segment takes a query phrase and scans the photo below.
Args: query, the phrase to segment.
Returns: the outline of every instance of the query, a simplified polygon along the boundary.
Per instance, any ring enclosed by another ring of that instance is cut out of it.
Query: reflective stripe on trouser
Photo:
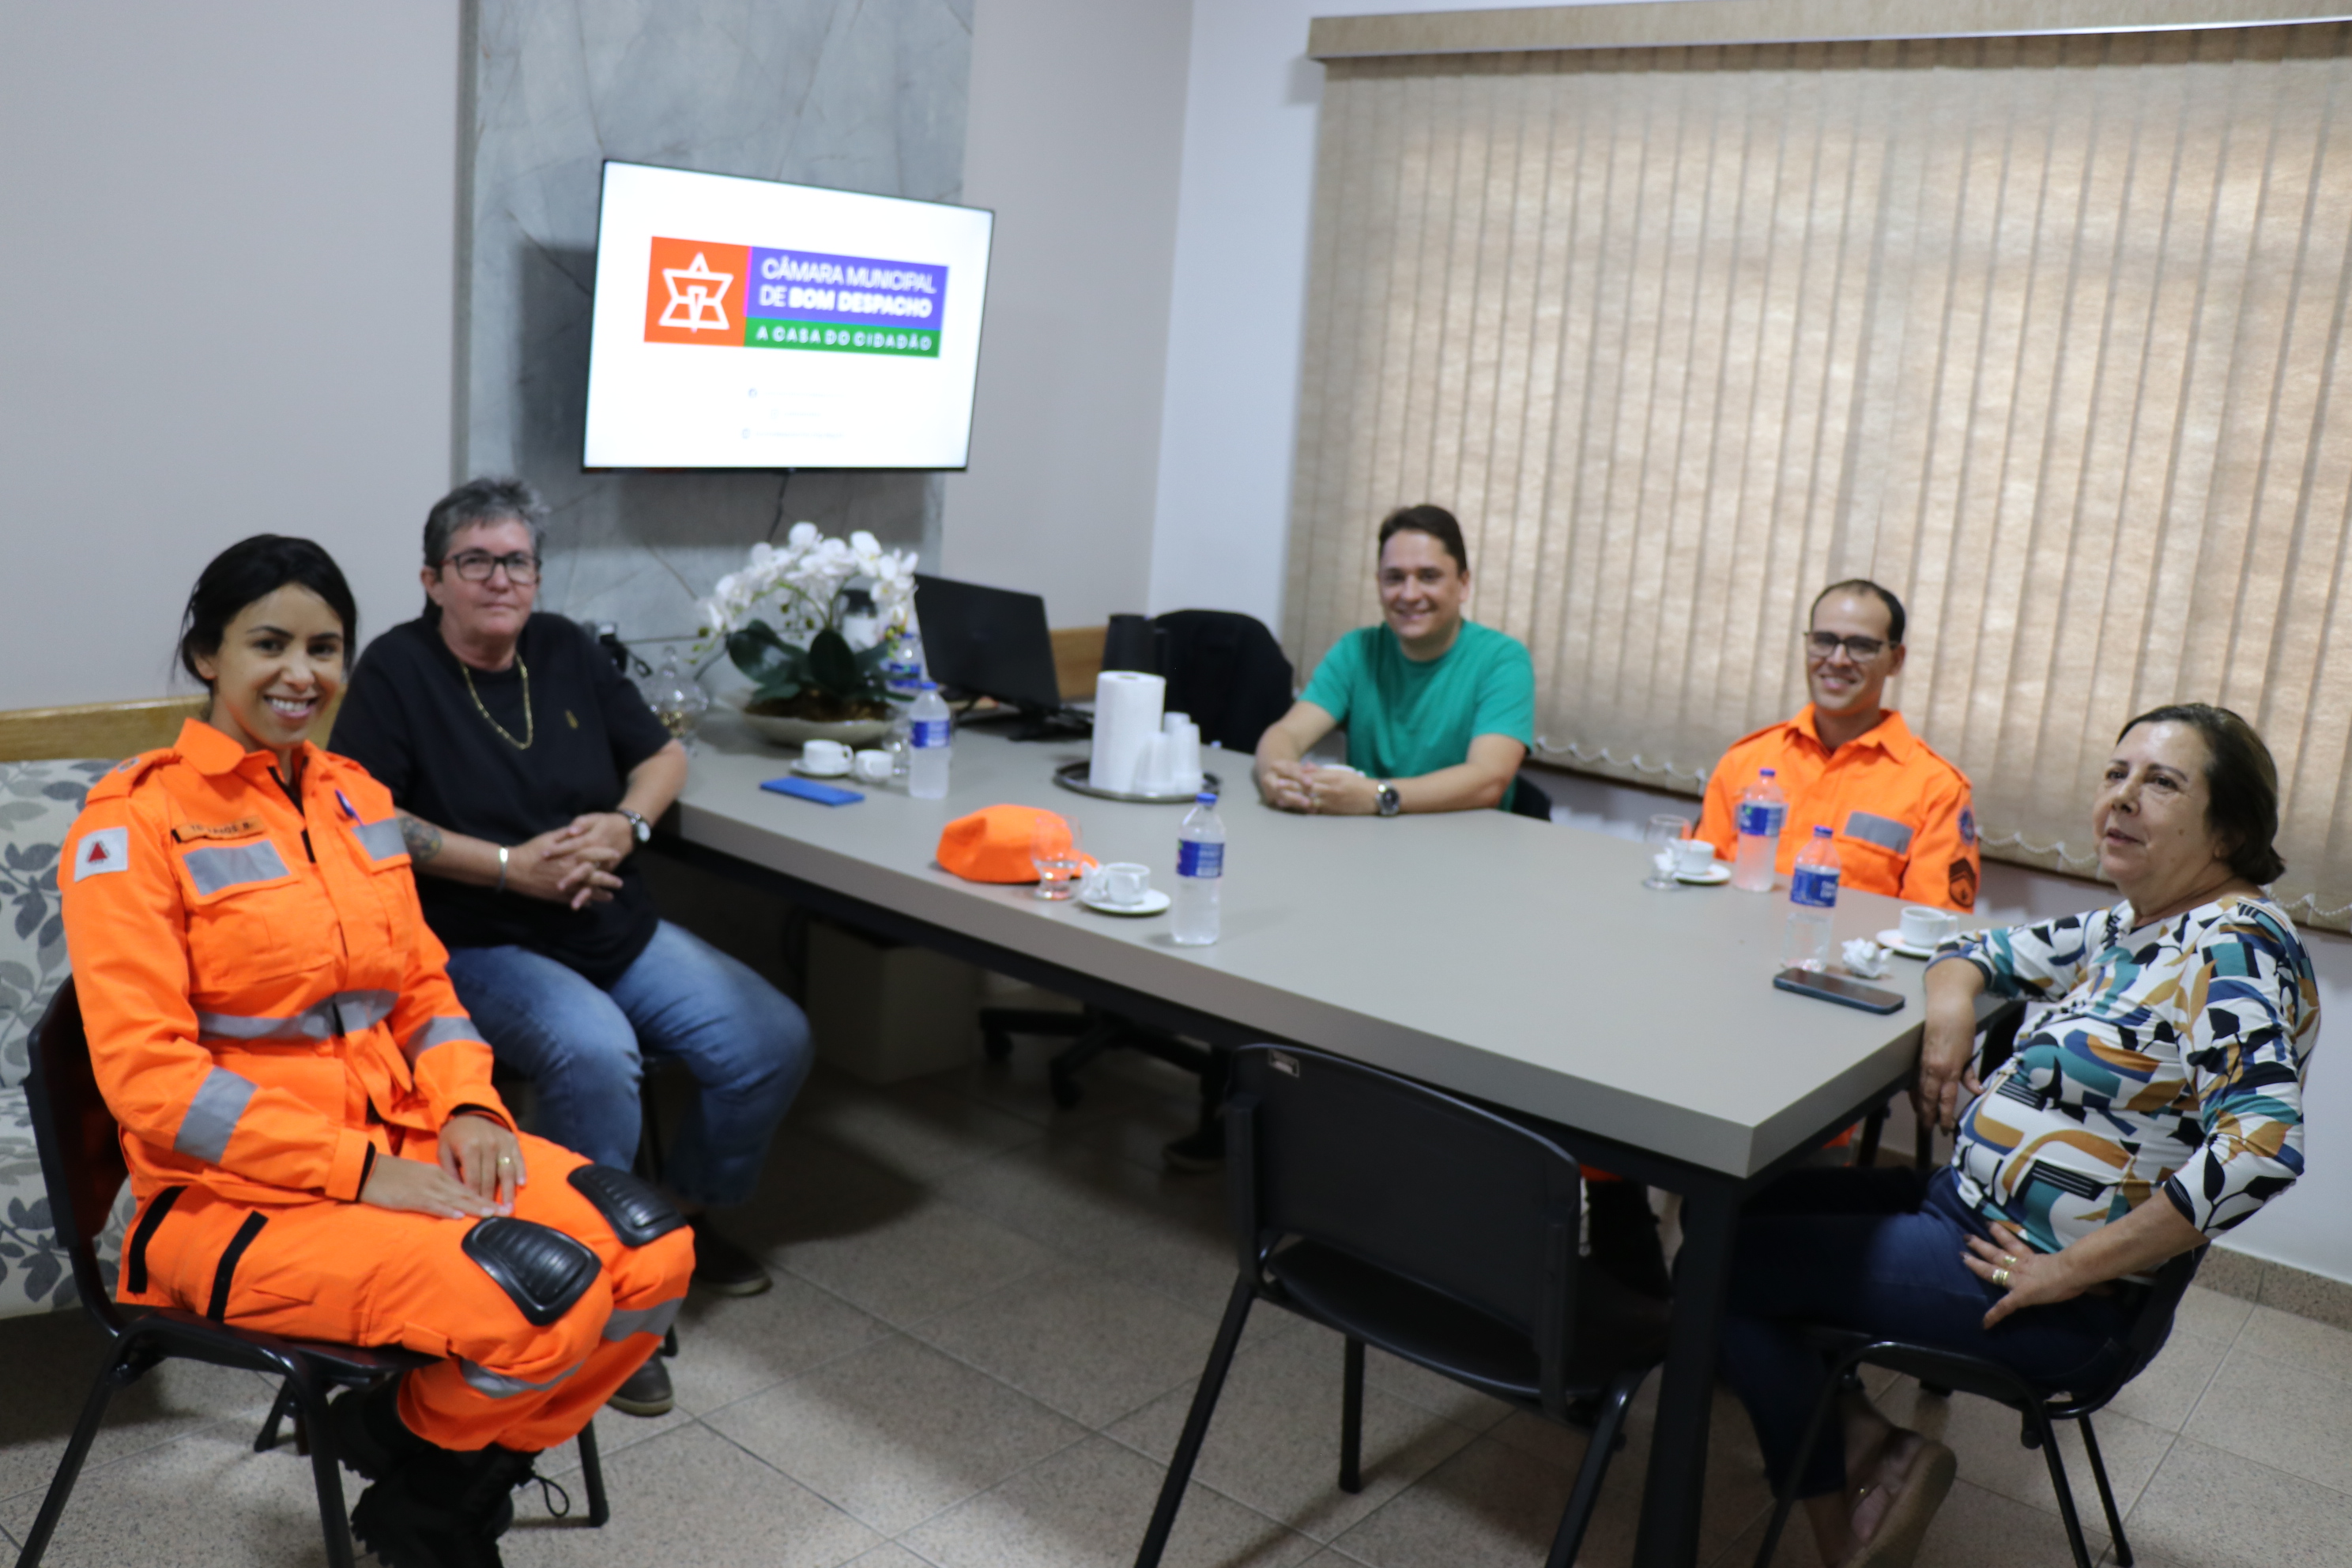
[[[599,1276],[570,1310],[546,1328],[532,1328],[499,1285],[461,1249],[472,1223],[310,1198],[256,1209],[191,1186],[152,1231],[145,1254],[149,1289],[123,1300],[204,1311],[214,1301],[224,1254],[245,1222],[257,1212],[268,1215],[237,1259],[226,1295],[226,1321],[292,1337],[403,1346],[443,1359],[405,1379],[399,1405],[412,1430],[445,1447],[473,1450],[493,1442],[525,1451],[549,1447],[572,1436],[660,1342],[640,1327],[675,1313],[692,1268],[691,1232],[682,1228],[636,1249],[622,1246],[596,1210],[564,1179],[580,1157],[541,1140],[525,1136],[521,1146],[530,1181],[517,1193],[517,1215],[573,1235],[598,1255]],[[409,1139],[400,1153],[430,1163],[437,1152],[432,1139]]]

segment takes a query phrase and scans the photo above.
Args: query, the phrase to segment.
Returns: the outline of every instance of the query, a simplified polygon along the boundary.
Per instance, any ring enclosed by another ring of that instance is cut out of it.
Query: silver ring
[[[2004,1253],[2001,1258],[2001,1264],[2005,1267],[2013,1267],[2018,1260],[2015,1255]]]
[[[2004,1267],[1994,1269],[1991,1280],[1999,1287],[2007,1289],[2010,1283],[2010,1269]]]
[[[498,1163],[501,1166],[510,1166],[513,1163],[511,1156],[502,1155],[499,1157]]]

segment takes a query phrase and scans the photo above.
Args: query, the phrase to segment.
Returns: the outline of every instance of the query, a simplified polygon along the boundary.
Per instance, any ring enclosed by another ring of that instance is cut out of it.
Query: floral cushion
[[[20,1086],[29,1070],[28,1037],[68,969],[55,874],[63,843],[89,785],[112,764],[103,760],[0,763],[0,1089]]]

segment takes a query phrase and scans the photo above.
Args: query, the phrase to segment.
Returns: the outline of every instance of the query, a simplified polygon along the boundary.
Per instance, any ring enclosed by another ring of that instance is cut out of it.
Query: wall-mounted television
[[[610,161],[604,164],[583,465],[590,468],[956,469],[966,466],[993,214],[982,209]]]

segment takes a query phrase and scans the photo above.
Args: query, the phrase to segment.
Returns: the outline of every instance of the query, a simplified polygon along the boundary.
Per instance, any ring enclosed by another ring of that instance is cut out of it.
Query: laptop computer
[[[1062,703],[1044,601],[1039,595],[917,574],[916,607],[929,676],[944,689],[967,697],[987,697],[1017,710],[1027,721],[1012,739],[1041,739],[1051,733],[1090,732],[1091,719]]]

